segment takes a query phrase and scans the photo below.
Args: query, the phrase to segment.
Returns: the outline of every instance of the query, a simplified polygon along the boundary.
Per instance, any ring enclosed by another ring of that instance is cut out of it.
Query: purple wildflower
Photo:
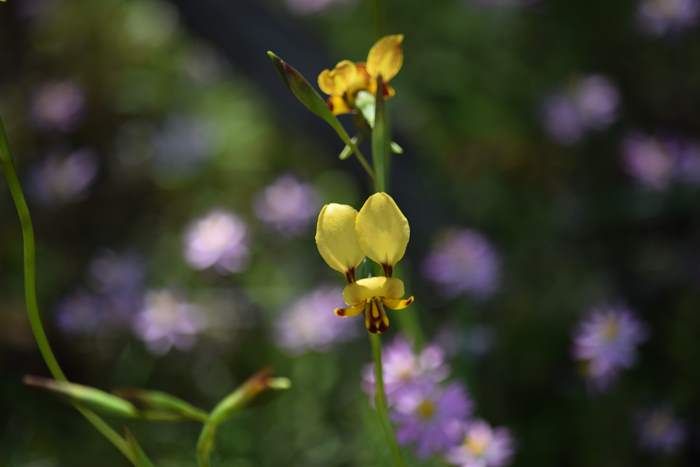
[[[578,142],[587,131],[604,129],[616,120],[619,104],[619,92],[612,82],[606,77],[602,75],[593,74],[584,76],[578,79],[568,88],[557,91],[545,99],[541,116],[543,126],[552,139],[561,144],[569,145]]]
[[[240,272],[247,264],[249,252],[248,235],[248,228],[242,220],[233,214],[219,209],[215,209],[204,216],[194,221],[188,228],[185,235],[184,255],[187,262],[194,268],[200,270],[211,268],[222,274]]]
[[[639,23],[643,31],[649,34],[658,36],[677,31],[691,26],[697,21],[700,10],[700,2],[697,0],[642,0],[639,5],[638,12],[638,17]]]
[[[34,94],[31,105],[31,114],[36,125],[42,128],[58,130],[66,132],[73,130],[79,122],[83,112],[85,98],[82,89],[70,81],[59,81],[42,85]]]
[[[402,392],[392,407],[392,418],[397,426],[397,439],[402,444],[414,444],[418,457],[425,458],[435,454],[442,454],[459,441],[462,431],[462,423],[470,414],[472,407],[472,403],[463,387],[459,384],[453,383],[443,388],[437,385],[423,385],[415,386],[409,391]]]
[[[445,361],[444,351],[438,345],[429,345],[416,354],[408,341],[399,335],[384,349],[383,362],[383,372],[385,388],[390,405],[394,402],[400,393],[409,390],[414,386],[432,386],[446,379],[449,373],[449,368]],[[374,377],[374,367],[371,363],[365,368],[363,387],[369,394],[373,394],[375,382]]]
[[[637,346],[646,339],[647,333],[644,325],[640,323],[631,311],[625,308],[616,308],[608,306],[601,306],[593,309],[577,328],[573,348],[574,357],[586,364],[586,375],[595,389],[604,390],[615,380],[620,370],[625,368],[629,368],[635,363],[637,356]]]
[[[201,309],[195,305],[182,300],[169,290],[150,291],[146,296],[144,306],[134,321],[134,332],[143,340],[150,351],[157,354],[165,354],[173,347],[183,350],[190,349],[195,342],[198,334],[204,329],[205,321]]]
[[[425,261],[423,269],[425,276],[437,285],[442,294],[447,297],[452,297],[465,293],[480,299],[486,298],[494,293],[500,285],[500,259],[488,240],[479,233],[469,229],[448,231],[440,238]]]
[[[467,424],[462,444],[452,449],[446,456],[448,462],[461,467],[500,467],[508,464],[512,458],[514,451],[514,443],[509,431],[505,428],[492,428],[486,421],[476,420]]]
[[[65,332],[69,334],[91,334],[99,330],[104,318],[100,301],[97,296],[81,290],[73,293],[60,301],[55,310],[56,320],[58,327]]]
[[[616,120],[619,101],[619,92],[609,79],[601,75],[590,75],[583,78],[578,81],[573,92],[580,119],[585,126],[593,129],[604,128],[608,126]]]
[[[653,190],[661,191],[667,188],[671,182],[675,171],[675,158],[674,149],[670,142],[635,133],[627,137],[623,146],[623,161],[625,170],[641,184]]]
[[[301,182],[291,175],[285,175],[276,180],[259,193],[254,202],[254,209],[257,216],[260,220],[280,233],[292,235],[297,234],[307,227],[318,211],[320,204],[318,195],[312,186]]]
[[[50,155],[31,171],[29,182],[30,189],[37,200],[46,205],[58,205],[78,200],[84,196],[97,175],[97,163],[93,151],[82,149],[63,157],[55,155]]]
[[[346,341],[353,337],[357,329],[352,321],[339,319],[333,314],[332,310],[343,304],[339,301],[342,296],[342,289],[332,286],[323,286],[301,297],[283,312],[276,324],[276,335],[280,346],[290,353],[295,355],[310,351],[326,351],[336,342]]]
[[[642,447],[649,451],[669,455],[678,452],[686,440],[687,436],[687,427],[681,420],[677,419],[669,408],[665,407],[660,407],[643,412],[638,418],[638,427],[640,443]]]

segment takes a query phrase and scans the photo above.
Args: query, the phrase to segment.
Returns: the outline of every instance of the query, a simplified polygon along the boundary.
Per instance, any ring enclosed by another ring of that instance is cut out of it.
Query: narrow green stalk
[[[11,157],[3,123],[0,118],[0,163],[19,217],[21,227],[23,242],[24,276],[25,298],[29,322],[41,355],[53,377],[60,381],[68,381],[59,364],[53,352],[42,324],[41,317],[39,311],[36,290],[35,244],[33,225],[29,210]],[[138,465],[127,441],[106,423],[103,419],[93,412],[76,405],[76,409],[108,440],[130,461],[135,465]]]
[[[405,464],[389,417],[387,400],[385,390],[383,376],[382,353],[381,335],[373,334],[369,334],[374,363],[375,389],[375,405],[393,458],[393,463],[395,467],[403,467]]]

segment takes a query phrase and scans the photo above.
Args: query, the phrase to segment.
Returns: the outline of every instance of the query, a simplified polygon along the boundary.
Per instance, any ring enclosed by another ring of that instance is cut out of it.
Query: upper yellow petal
[[[333,269],[344,274],[359,264],[364,257],[358,243],[354,227],[357,215],[357,211],[350,206],[332,203],[324,206],[319,213],[315,238],[319,253],[328,265]]]
[[[403,53],[401,45],[403,38],[403,34],[396,34],[383,37],[374,44],[369,52],[366,66],[369,73],[372,77],[376,78],[381,75],[384,82],[388,82],[398,73],[402,66],[403,60]]]
[[[318,77],[318,84],[320,89],[325,93],[329,95],[340,95],[344,94],[355,80],[357,72],[355,63],[348,60],[344,60],[340,62],[331,70],[326,69],[321,72]]]
[[[408,221],[391,196],[386,193],[380,192],[369,197],[357,215],[355,226],[360,247],[365,256],[382,265],[394,266],[404,255],[410,236],[410,229]]]

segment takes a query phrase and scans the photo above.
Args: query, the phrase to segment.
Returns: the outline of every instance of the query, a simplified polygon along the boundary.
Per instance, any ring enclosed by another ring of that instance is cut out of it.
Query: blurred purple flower
[[[291,10],[298,14],[313,14],[318,13],[336,6],[347,4],[351,2],[351,0],[286,0],[287,4]]]
[[[67,132],[73,130],[79,122],[83,112],[85,100],[84,92],[72,81],[59,81],[44,84],[37,89],[32,99],[31,108],[31,117],[38,127]]]
[[[462,424],[472,411],[472,403],[465,390],[461,385],[454,383],[443,388],[437,385],[421,385],[415,386],[409,391],[401,392],[392,408],[391,415],[397,426],[397,438],[400,444],[414,444],[419,457],[426,458],[434,454],[443,454],[459,441],[462,431]]]
[[[41,204],[52,205],[58,205],[77,200],[84,196],[97,175],[97,163],[93,151],[83,149],[71,153],[65,156],[50,155],[30,171],[29,186],[31,192]]]
[[[103,306],[110,317],[111,326],[124,326],[130,324],[133,317],[141,308],[143,301],[145,270],[142,259],[134,254],[117,254],[112,251],[105,251],[92,260],[88,268],[91,282],[103,301]]]
[[[697,0],[641,0],[638,9],[638,18],[642,30],[651,35],[663,35],[670,32],[676,32],[682,29],[692,26],[696,23],[700,9],[700,2]]]
[[[157,354],[165,354],[173,347],[182,350],[187,350],[195,343],[197,336],[205,327],[205,320],[201,309],[195,305],[182,300],[174,293],[168,290],[158,290],[147,293],[144,305],[134,321],[134,333],[143,340],[150,351]]]
[[[641,446],[645,449],[652,452],[670,455],[677,453],[687,439],[687,427],[683,422],[676,418],[670,409],[666,407],[659,407],[643,412],[638,418],[638,429]]]
[[[283,234],[297,234],[307,227],[320,208],[319,196],[311,185],[303,183],[290,175],[284,175],[265,188],[262,192],[258,194],[254,202],[254,209],[257,216],[261,221]]]
[[[554,94],[546,99],[543,106],[542,113],[543,126],[551,138],[561,144],[572,144],[580,140],[584,132],[584,126],[574,100],[569,96],[561,94]]]
[[[408,341],[401,336],[397,336],[384,350],[383,361],[383,372],[385,388],[389,404],[393,404],[400,393],[411,390],[413,386],[427,386],[431,387],[446,379],[449,373],[449,368],[446,362],[443,350],[436,345],[428,345],[416,354]],[[364,370],[363,387],[368,394],[373,395],[375,382],[373,364],[369,364]]]
[[[665,190],[671,182],[674,175],[676,163],[676,157],[674,148],[670,141],[658,139],[637,133],[633,133],[626,138],[623,145],[623,161],[626,172],[633,177],[641,184],[653,190]]]
[[[681,182],[696,185],[700,184],[700,144],[694,141],[685,141],[681,143],[677,158],[674,176]]]
[[[492,428],[487,422],[480,420],[474,420],[466,425],[462,444],[452,449],[446,456],[448,462],[461,467],[500,467],[508,464],[512,458],[514,451],[514,443],[509,431],[505,428]]]
[[[561,144],[572,144],[577,142],[582,138],[586,131],[606,128],[616,120],[619,104],[619,92],[609,79],[601,75],[592,74],[584,76],[576,80],[569,88],[558,91],[546,98],[542,107],[542,123],[546,131],[552,139]]]
[[[589,75],[579,80],[574,89],[574,96],[577,108],[582,122],[586,127],[595,129],[607,127],[616,120],[619,101],[619,93],[616,87],[606,77],[599,75]]]
[[[99,330],[104,318],[103,311],[100,301],[96,296],[87,292],[82,290],[73,293],[60,301],[55,310],[56,322],[58,327],[63,331],[69,334],[91,334]]]
[[[357,328],[352,320],[339,319],[333,314],[333,310],[342,305],[342,291],[339,287],[331,286],[323,286],[301,297],[282,313],[276,323],[276,334],[279,345],[288,352],[295,355],[310,351],[326,351],[335,343],[349,340],[356,335]]]
[[[132,253],[120,254],[108,250],[101,253],[90,262],[89,271],[90,278],[98,291],[105,293],[123,293],[136,290],[141,290],[143,283],[145,274],[143,262],[142,258]]]
[[[647,332],[645,327],[634,315],[630,310],[624,308],[605,306],[601,306],[592,309],[587,316],[577,327],[573,345],[573,356],[585,364],[586,375],[595,390],[606,390],[616,378],[621,369],[629,368],[635,363],[637,356],[637,346],[647,338]]]
[[[239,272],[246,266],[249,254],[248,229],[245,223],[239,218],[233,214],[216,208],[204,216],[194,221],[187,229],[184,240],[184,253],[186,261],[194,268],[200,270],[211,268],[222,274]]]
[[[469,229],[449,230],[442,235],[424,263],[423,272],[426,277],[435,284],[443,295],[447,297],[452,297],[465,293],[480,299],[486,298],[494,293],[500,285],[500,261],[498,255],[488,240],[479,233]]]

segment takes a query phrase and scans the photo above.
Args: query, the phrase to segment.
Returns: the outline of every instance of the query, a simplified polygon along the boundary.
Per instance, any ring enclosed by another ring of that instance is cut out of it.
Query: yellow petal
[[[346,92],[351,83],[353,83],[357,72],[355,63],[348,60],[343,60],[336,65],[334,69],[330,70],[326,69],[321,72],[318,77],[318,84],[320,89],[328,95],[336,95],[340,96]]]
[[[345,114],[351,112],[351,108],[347,104],[343,96],[330,96],[327,101],[329,108],[334,115],[338,115]]]
[[[396,311],[402,310],[406,308],[411,305],[414,301],[414,297],[412,296],[405,299],[382,298],[382,301],[385,307],[389,308]]]
[[[364,311],[365,303],[361,303],[344,308],[337,308],[334,310],[334,314],[339,317],[351,317],[356,316]]]
[[[403,283],[400,279],[381,276],[367,278],[361,279],[354,283],[347,285],[343,291],[343,298],[348,305],[354,305],[367,302],[373,298],[381,298],[398,299],[402,298],[405,292]]]
[[[365,256],[382,265],[394,266],[404,255],[410,236],[410,228],[407,220],[391,196],[382,192],[378,192],[369,197],[358,213],[355,226],[360,247]]]
[[[401,46],[403,39],[403,34],[384,36],[373,45],[369,52],[367,62],[367,70],[372,77],[382,76],[385,83],[389,81],[400,71],[403,61],[403,52]]]
[[[357,211],[350,206],[333,203],[324,206],[319,213],[315,238],[318,250],[323,259],[331,268],[344,274],[358,265],[363,259],[363,255],[358,243],[354,227]]]

